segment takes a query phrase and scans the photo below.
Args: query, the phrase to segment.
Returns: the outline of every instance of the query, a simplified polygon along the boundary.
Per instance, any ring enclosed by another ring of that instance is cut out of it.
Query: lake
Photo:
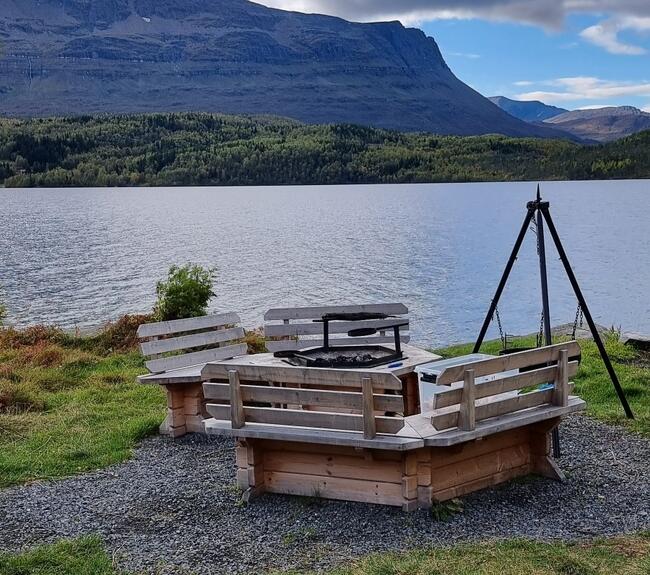
[[[0,189],[0,284],[12,324],[24,325],[45,322],[67,327],[95,326],[126,313],[150,311],[155,299],[155,284],[173,263],[194,262],[219,268],[211,309],[240,311],[245,327],[261,326],[264,311],[270,307],[340,303],[404,301],[412,312],[411,334],[416,343],[435,346],[472,339],[476,337],[525,214],[525,202],[535,198],[535,183],[297,187],[82,189]],[[551,202],[551,213],[596,322],[650,334],[650,180],[594,182],[556,182],[542,184],[542,196]],[[499,308],[508,333],[531,333],[538,329],[541,301],[534,233],[529,233]],[[552,324],[572,322],[577,303],[553,248],[548,246]],[[488,334],[497,336],[495,325]]]

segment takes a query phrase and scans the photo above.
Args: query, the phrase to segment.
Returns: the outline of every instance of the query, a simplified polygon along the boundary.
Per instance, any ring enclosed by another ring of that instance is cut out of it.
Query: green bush
[[[210,298],[214,296],[213,285],[215,270],[211,268],[207,269],[195,264],[187,264],[183,266],[172,266],[169,271],[167,279],[158,282],[156,286],[157,302],[154,308],[154,314],[158,321],[172,320],[199,316],[207,314],[207,306]]]

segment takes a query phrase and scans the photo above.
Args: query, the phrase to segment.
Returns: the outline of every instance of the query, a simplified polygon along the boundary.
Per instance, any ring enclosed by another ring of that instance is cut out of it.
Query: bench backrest
[[[323,345],[323,324],[314,322],[325,314],[340,313],[382,313],[397,317],[350,322],[334,321],[329,324],[330,345],[389,344],[395,342],[392,329],[381,329],[395,323],[396,318],[408,322],[408,308],[402,303],[387,303],[386,304],[340,305],[269,309],[264,316],[265,323],[264,328],[267,349],[272,352],[301,349]],[[361,328],[377,328],[377,334],[360,337],[348,337],[347,331]],[[407,343],[410,339],[407,333],[409,326],[400,327],[401,343]]]
[[[240,325],[240,316],[235,313],[225,313],[185,319],[145,324],[140,325],[137,332],[142,353],[148,360],[144,363],[151,373],[160,373],[170,370],[243,355],[247,353],[247,345],[241,341],[246,334]]]
[[[454,427],[467,431],[475,429],[477,421],[509,414],[545,404],[567,406],[568,396],[573,386],[568,379],[577,373],[580,348],[576,341],[571,341],[554,345],[450,367],[442,371],[436,379],[436,385],[449,385],[451,389],[435,393],[431,423],[438,431]],[[476,384],[475,379],[486,376],[498,376],[493,379]],[[521,370],[517,375],[499,375],[511,370]],[[546,389],[533,389],[545,383],[553,384]],[[533,390],[520,393],[529,388]]]
[[[363,432],[364,438],[371,439],[378,433],[397,433],[404,425],[403,417],[404,403],[401,395],[391,395],[389,390],[400,394],[402,387],[401,381],[390,372],[340,370],[274,366],[207,364],[202,371],[202,381],[210,380],[203,384],[204,396],[210,401],[206,406],[208,413],[217,420],[230,421],[234,430],[240,428],[247,423],[255,423]],[[278,427],[278,436],[282,433]]]

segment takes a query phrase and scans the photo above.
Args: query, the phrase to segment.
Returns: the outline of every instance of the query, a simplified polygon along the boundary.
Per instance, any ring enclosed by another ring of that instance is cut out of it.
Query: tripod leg
[[[483,324],[478,338],[473,349],[473,353],[478,353],[481,346],[494,313],[506,284],[531,221],[536,209],[529,207],[522,226],[496,291],[491,303],[489,310]]]
[[[538,210],[536,215],[538,244],[538,252],[540,268],[540,274],[542,301],[544,320],[544,330],[545,342],[547,346],[552,345],[551,323],[550,312],[547,271],[545,246],[544,225],[541,210]],[[552,440],[553,452],[555,459],[561,456],[559,428],[555,427],[552,432]]]
[[[541,210],[562,262],[570,282],[577,298],[581,306],[586,320],[591,331],[593,337],[626,415],[630,419],[634,419],[634,416],[602,341],[572,269],[550,214],[548,207],[543,207]]]

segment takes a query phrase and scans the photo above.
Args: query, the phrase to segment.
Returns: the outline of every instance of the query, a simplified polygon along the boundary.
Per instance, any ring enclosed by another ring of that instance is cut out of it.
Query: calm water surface
[[[155,283],[172,264],[190,261],[218,268],[217,295],[211,305],[214,310],[239,310],[247,327],[261,325],[263,312],[270,307],[326,303],[404,301],[412,311],[412,334],[415,342],[436,345],[472,339],[477,333],[525,213],[525,202],[535,196],[534,183],[317,187],[78,189],[54,190],[0,190],[0,282],[12,322],[22,325],[48,321],[65,327],[97,325],[126,312],[149,311],[154,301]],[[650,181],[546,183],[542,189],[596,321],[650,334]],[[528,237],[500,307],[507,332],[524,333],[535,331],[539,321],[540,301],[534,235]],[[553,324],[572,321],[576,302],[553,249],[549,251],[551,309]]]

